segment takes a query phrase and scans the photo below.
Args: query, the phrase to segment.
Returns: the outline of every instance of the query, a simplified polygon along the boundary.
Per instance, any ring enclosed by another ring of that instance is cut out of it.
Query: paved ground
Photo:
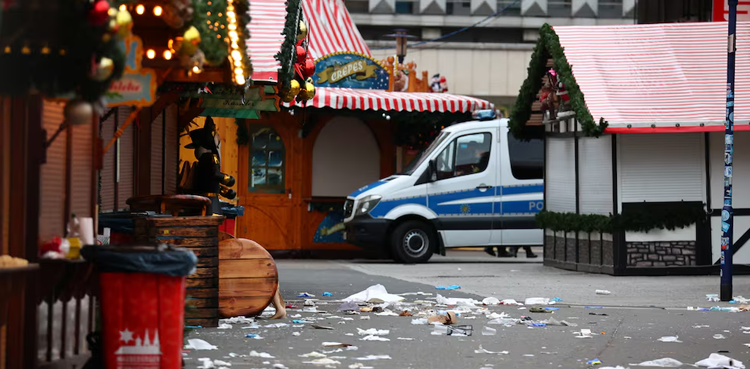
[[[281,321],[290,325],[279,328],[264,327],[280,321],[260,320],[261,329],[243,329],[243,324],[234,324],[231,330],[201,329],[191,332],[188,338],[199,338],[217,346],[219,350],[205,351],[187,350],[185,368],[199,368],[199,358],[219,359],[231,363],[233,368],[301,368],[326,367],[308,363],[314,359],[299,356],[316,351],[341,364],[332,364],[332,368],[533,368],[588,368],[587,360],[600,358],[604,366],[625,366],[668,356],[690,365],[720,351],[738,360],[750,361],[750,334],[743,333],[742,326],[750,326],[750,313],[686,311],[688,305],[707,307],[720,304],[706,302],[704,294],[718,291],[718,277],[617,278],[569,273],[535,264],[499,262],[476,253],[452,252],[449,257],[426,265],[403,265],[373,262],[278,261],[283,297],[298,305],[297,293],[307,292],[317,295],[319,313],[290,312],[321,325],[332,326],[333,330],[312,329],[308,323],[295,326],[290,319]],[[555,326],[539,327],[488,325],[489,319],[483,314],[462,313],[457,324],[472,324],[475,333],[469,337],[431,336],[432,326],[411,324],[411,317],[381,316],[366,312],[359,316],[347,316],[337,312],[338,300],[378,283],[384,285],[390,293],[425,292],[434,296],[406,296],[406,302],[434,299],[437,292],[450,297],[468,297],[480,300],[490,295],[500,298],[560,297],[563,301],[553,306],[560,309],[549,314],[530,313],[515,306],[492,306],[491,312],[505,312],[515,319],[526,314],[540,321],[551,317],[579,325],[575,327]],[[390,329],[387,342],[361,341],[356,328]],[[356,351],[331,352],[339,349],[323,347],[323,342],[339,342],[358,346]],[[737,278],[735,288],[749,296],[747,278]],[[595,334],[592,338],[576,339],[573,332],[590,328]],[[462,289],[455,291],[436,291],[434,285],[461,285]],[[367,361],[356,360],[370,355],[389,355],[390,359]],[[658,337],[678,335],[680,343],[658,342]],[[482,335],[481,330],[486,326],[498,329],[495,336]],[[594,295],[594,289],[607,288],[614,294],[607,296]],[[269,354],[274,358],[248,357],[252,350]],[[474,352],[481,346],[487,351],[509,351],[504,355]],[[587,304],[610,305],[600,309],[585,308]],[[259,334],[264,339],[245,338],[248,333]],[[324,291],[333,292],[333,297],[320,297]],[[474,258],[486,261],[471,263],[466,260]],[[656,306],[640,309],[631,306]],[[714,339],[718,333],[726,339]]]

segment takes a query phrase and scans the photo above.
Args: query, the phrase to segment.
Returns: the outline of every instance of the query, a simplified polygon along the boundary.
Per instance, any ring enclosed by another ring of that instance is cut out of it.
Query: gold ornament
[[[64,109],[64,115],[67,122],[71,125],[76,125],[91,124],[94,113],[94,108],[91,103],[78,99],[72,100],[67,103]]]
[[[191,26],[184,34],[180,41],[178,37],[177,43],[178,43],[177,49],[180,54],[190,56],[194,55],[197,52],[199,43],[201,42],[200,34],[196,27]]]
[[[308,78],[303,89],[301,89],[298,96],[299,96],[302,101],[305,101],[310,100],[314,97],[316,92],[314,84],[312,83],[312,79]]]
[[[287,90],[282,90],[280,94],[280,97],[283,102],[289,102],[293,101],[296,95],[291,93],[293,91]]]
[[[128,11],[124,8],[119,10],[116,16],[116,20],[118,36],[123,39],[127,37],[130,32],[132,28],[133,22],[132,17]]]
[[[112,59],[106,57],[102,57],[102,58],[98,64],[95,68],[92,78],[97,81],[104,81],[108,79],[112,74],[114,68],[114,64]]]
[[[296,80],[292,80],[290,83],[290,84],[291,87],[289,91],[293,97],[299,94],[301,88],[300,83]]]
[[[299,27],[297,37],[297,42],[306,38],[308,34],[308,29],[304,21],[301,20],[299,23]]]

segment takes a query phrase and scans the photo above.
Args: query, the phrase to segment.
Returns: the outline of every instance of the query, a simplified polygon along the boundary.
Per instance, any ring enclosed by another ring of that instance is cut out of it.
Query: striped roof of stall
[[[328,107],[336,109],[397,111],[419,111],[459,113],[494,108],[493,104],[484,100],[466,96],[455,95],[444,93],[421,93],[391,92],[383,90],[352,89],[344,88],[316,87],[316,95],[311,101],[307,102],[307,107],[323,108]],[[299,105],[298,103],[286,104],[286,106]]]
[[[303,6],[304,18],[308,28],[309,40],[308,50],[311,56],[316,60],[323,56],[337,52],[355,52],[370,56],[370,51],[353,22],[342,0],[301,0]],[[283,31],[286,19],[286,7],[285,0],[250,0],[249,10],[251,19],[247,26],[250,36],[246,41],[247,51],[253,66],[252,80],[278,81],[279,62],[274,57],[279,51],[284,39]]]
[[[681,131],[706,131],[723,129],[727,90],[727,26],[725,22],[703,22],[613,26],[553,27],[591,114],[596,121],[603,117],[609,124],[607,131],[641,130],[653,127],[672,127],[673,131],[678,123]],[[750,63],[742,62],[750,59],[750,22],[739,22],[737,28],[737,51],[735,123],[747,123],[750,119]]]

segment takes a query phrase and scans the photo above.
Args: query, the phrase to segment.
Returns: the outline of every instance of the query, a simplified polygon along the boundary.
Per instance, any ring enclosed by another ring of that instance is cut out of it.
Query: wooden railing
[[[84,261],[56,260],[42,260],[40,263],[39,282],[37,290],[38,316],[38,330],[36,350],[40,368],[64,368],[77,369],[82,367],[90,355],[85,337],[95,329],[96,280],[92,265]]]

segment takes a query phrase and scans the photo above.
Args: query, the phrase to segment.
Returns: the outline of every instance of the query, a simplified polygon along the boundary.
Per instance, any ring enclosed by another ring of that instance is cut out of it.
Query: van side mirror
[[[438,172],[436,163],[434,159],[433,159],[428,162],[428,168],[429,174],[428,178],[429,182],[433,182],[437,181],[437,174]]]

